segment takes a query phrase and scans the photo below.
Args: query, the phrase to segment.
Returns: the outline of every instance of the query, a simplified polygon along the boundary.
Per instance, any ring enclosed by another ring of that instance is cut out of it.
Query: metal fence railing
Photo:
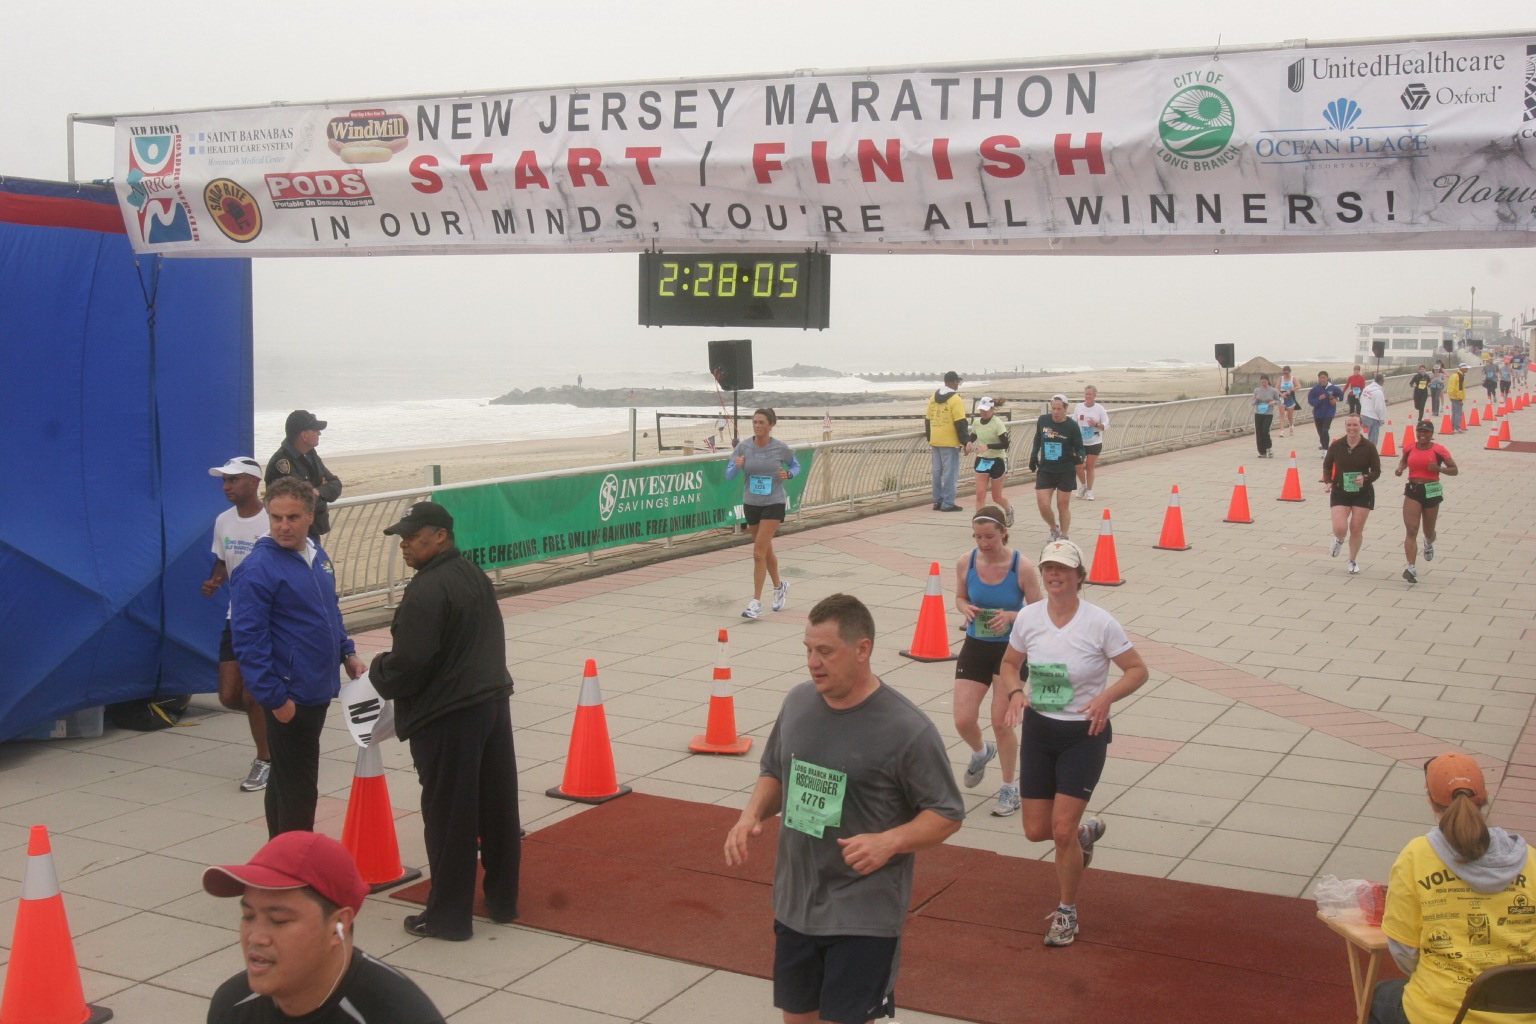
[[[721,453],[704,453],[609,466],[578,467],[549,472],[341,499],[330,506],[332,529],[323,542],[335,565],[344,610],[379,604],[392,605],[410,576],[395,539],[381,534],[384,527],[398,520],[410,504],[441,492],[498,483],[538,481],[639,466],[656,467],[720,459]],[[931,485],[930,449],[920,429],[810,442],[785,437],[791,444],[816,450],[795,520],[905,501],[929,493]],[[1180,449],[1253,431],[1252,396],[1241,394],[1111,409],[1112,428],[1106,433],[1102,460],[1112,461]],[[638,549],[662,549],[721,534],[717,530],[642,542],[590,553],[557,557],[522,566],[490,571],[494,581],[538,585],[607,559],[635,559]],[[1009,480],[1030,476],[1027,466],[1037,421],[1018,407],[1010,434]],[[1389,403],[1408,399],[1408,374],[1387,379]],[[1296,419],[1307,422],[1312,416],[1303,399]]]

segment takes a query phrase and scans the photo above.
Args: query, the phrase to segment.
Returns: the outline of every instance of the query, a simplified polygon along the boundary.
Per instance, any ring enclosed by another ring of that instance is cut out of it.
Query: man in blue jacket
[[[318,795],[320,738],[330,702],[339,694],[338,663],[356,680],[366,670],[343,626],[337,598],[334,569],[327,553],[308,535],[314,517],[315,493],[308,481],[282,476],[268,485],[265,498],[271,533],[258,541],[231,577],[231,628],[233,645],[249,695],[264,708],[272,765],[264,802],[270,838],[291,830],[312,831]]]
[[[1318,372],[1318,382],[1308,392],[1307,400],[1313,411],[1314,424],[1318,434],[1320,451],[1326,453],[1331,440],[1330,435],[1332,421],[1336,414],[1338,404],[1345,398],[1342,389],[1330,382],[1329,375],[1325,372]]]

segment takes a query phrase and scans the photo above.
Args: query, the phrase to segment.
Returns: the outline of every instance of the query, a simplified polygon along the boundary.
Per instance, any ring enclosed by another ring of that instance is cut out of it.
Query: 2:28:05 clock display
[[[639,323],[644,326],[748,326],[826,329],[829,325],[830,255],[810,251],[777,253],[641,253],[640,271]]]

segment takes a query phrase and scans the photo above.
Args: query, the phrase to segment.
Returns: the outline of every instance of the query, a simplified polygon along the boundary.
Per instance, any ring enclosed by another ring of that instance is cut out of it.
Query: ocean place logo
[[[1202,84],[1180,89],[1165,105],[1159,119],[1158,132],[1162,146],[1155,152],[1163,162],[1182,170],[1204,171],[1224,166],[1240,157],[1240,147],[1232,143],[1236,122],[1234,108],[1227,96],[1209,85]]]
[[[262,217],[256,199],[242,186],[229,178],[218,178],[209,182],[203,192],[204,203],[219,230],[229,239],[238,243],[246,243],[255,239],[262,231]]]
[[[182,140],[180,134],[138,134],[128,138],[129,164],[126,181],[130,191],[128,203],[135,208],[141,237],[147,244],[159,244],[198,241],[198,234],[195,219],[180,182]]]
[[[1423,82],[1415,82],[1409,84],[1402,92],[1400,99],[1405,108],[1411,110],[1422,110],[1426,108],[1429,102],[1430,94],[1429,90]]]
[[[1263,130],[1255,142],[1254,153],[1265,164],[1350,162],[1425,157],[1430,152],[1430,140],[1422,124],[1396,124],[1382,125],[1360,124],[1365,111],[1356,101],[1347,97],[1340,97],[1328,103],[1321,111],[1322,125]]]
[[[405,148],[409,140],[409,123],[404,115],[379,109],[360,109],[330,119],[326,127],[327,142],[331,150],[345,162],[351,164],[378,163],[386,162]]]

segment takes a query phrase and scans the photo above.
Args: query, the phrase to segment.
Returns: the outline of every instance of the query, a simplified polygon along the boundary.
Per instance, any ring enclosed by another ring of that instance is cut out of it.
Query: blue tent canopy
[[[252,450],[252,322],[249,260],[175,260],[132,253],[111,187],[70,185],[0,179],[0,526],[0,740],[11,738],[39,722],[85,707],[145,697],[215,690],[217,641],[226,595],[203,598],[199,588],[211,565],[210,524],[227,503],[207,469]]]

